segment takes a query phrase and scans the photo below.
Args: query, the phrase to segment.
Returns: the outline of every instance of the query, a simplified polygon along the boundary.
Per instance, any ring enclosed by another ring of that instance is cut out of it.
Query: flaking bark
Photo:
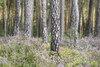
[[[53,51],[57,51],[58,54],[59,52],[58,53],[59,49],[59,44],[58,46],[59,38],[59,31],[60,27],[59,23],[60,25],[59,18],[59,0],[51,0],[51,50]]]

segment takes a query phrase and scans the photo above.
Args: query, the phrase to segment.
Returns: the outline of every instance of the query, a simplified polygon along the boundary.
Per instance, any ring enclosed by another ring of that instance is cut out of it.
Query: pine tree
[[[88,35],[91,34],[91,20],[92,12],[92,8],[93,0],[90,0],[89,5],[89,9],[88,18],[86,26],[86,34],[84,35]]]
[[[62,40],[64,36],[64,6],[65,0],[61,0],[61,15],[60,19],[61,17],[60,24],[60,40]]]
[[[76,17],[75,21],[76,19],[75,23],[74,34],[74,42],[73,46],[75,47],[76,46],[76,42],[78,37],[78,31],[79,19],[79,11],[78,4],[78,0],[73,0],[75,12],[75,19]]]
[[[98,0],[97,9],[97,13],[95,26],[95,36],[96,36],[100,37],[100,0]]]
[[[16,0],[15,3],[15,22],[14,31],[14,35],[17,35],[19,32],[19,14],[20,4],[20,0]]]
[[[6,37],[6,19],[7,21],[6,12],[6,0],[3,0],[3,17],[4,29],[4,34],[5,32],[4,36]]]
[[[44,43],[47,43],[47,30],[46,17],[46,0],[42,0],[42,27],[43,25],[42,37]]]
[[[24,6],[24,0],[21,0],[21,17],[19,26],[19,30],[22,31],[22,26],[23,18]]]
[[[26,4],[25,8],[26,6],[25,11],[25,33],[28,38],[31,38],[32,34],[32,27],[33,15],[33,0],[25,0],[25,6]]]
[[[59,0],[51,0],[51,50],[53,51],[57,51],[58,54],[59,48],[59,43],[58,45],[59,39],[59,31],[60,27],[59,23],[60,25],[59,18]]]

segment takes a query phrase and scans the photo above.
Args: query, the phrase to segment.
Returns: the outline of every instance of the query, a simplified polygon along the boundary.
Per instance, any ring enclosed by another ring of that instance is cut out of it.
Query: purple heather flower
[[[51,62],[51,60],[47,59],[46,60],[47,62]]]
[[[64,65],[62,64],[58,64],[58,67],[64,67]]]
[[[45,59],[45,56],[43,55],[40,57],[43,59]]]
[[[3,44],[1,45],[6,46],[8,44]]]

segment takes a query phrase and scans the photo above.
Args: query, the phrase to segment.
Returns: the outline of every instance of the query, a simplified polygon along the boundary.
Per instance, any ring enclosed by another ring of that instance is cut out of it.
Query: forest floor
[[[40,37],[40,39],[36,38],[32,38],[29,40],[28,40],[24,37],[18,36],[14,36],[12,37],[7,37],[6,39],[2,37],[0,37],[0,67],[100,67],[100,39],[98,38],[93,38],[92,36],[86,37],[83,38],[78,40],[76,48],[74,48],[70,46],[67,45],[70,44],[66,41],[60,42],[59,54],[61,55],[57,56],[56,52],[50,51],[50,43],[44,44],[42,44],[42,41]],[[64,44],[66,45],[61,45]]]

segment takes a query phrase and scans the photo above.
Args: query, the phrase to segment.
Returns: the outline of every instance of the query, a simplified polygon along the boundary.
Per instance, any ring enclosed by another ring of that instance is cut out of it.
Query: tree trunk
[[[70,35],[71,33],[70,41],[73,42],[74,42],[74,18],[75,20],[74,15],[74,9],[75,11],[74,6],[74,1],[73,0],[69,1],[71,2],[71,5],[70,12],[71,10],[70,15],[70,22],[69,27],[71,32]]]
[[[19,26],[19,30],[22,31],[23,27],[22,24],[23,20],[23,16],[24,6],[24,0],[21,0],[21,17]]]
[[[100,37],[100,0],[98,0],[97,11],[96,19],[95,28],[95,36],[96,36]]]
[[[31,38],[32,34],[32,27],[33,15],[33,0],[26,0],[25,5],[26,5],[25,8],[26,6],[25,10],[26,14],[25,12],[25,33],[28,38]]]
[[[75,26],[74,31],[74,42],[73,46],[75,47],[76,46],[76,42],[78,37],[78,31],[79,19],[79,11],[78,4],[78,0],[73,0],[74,4],[75,9],[74,7],[75,10],[75,14],[76,20],[75,24],[74,28]]]
[[[42,0],[42,29],[43,27],[42,35],[43,43],[47,43],[47,30],[46,17],[46,0]]]
[[[39,16],[37,17],[39,17],[38,21],[39,19],[38,31],[39,31],[38,35],[40,38],[41,34],[41,18],[42,20],[41,12],[42,12],[41,8],[42,4],[41,6],[41,0],[39,0]]]
[[[4,28],[4,34],[5,32],[4,36],[6,37],[6,18],[7,20],[6,13],[7,15],[6,10],[6,0],[3,0],[3,16]]]
[[[10,15],[11,11],[10,13],[11,5],[11,0],[9,0],[8,3],[8,5],[7,14],[8,12],[7,16],[8,14],[7,19],[7,29],[8,27],[7,31],[8,29],[8,34],[10,34]]]
[[[65,35],[67,32],[67,28],[66,30],[67,26],[67,7],[65,7]],[[66,2],[66,4],[67,4],[67,3]]]
[[[91,32],[91,20],[92,12],[92,8],[93,0],[90,0],[89,5],[89,11],[88,15],[89,13],[87,22],[86,27],[86,35],[89,35]]]
[[[71,10],[70,17],[71,29],[72,29],[71,36],[74,37],[74,4],[73,0],[71,0]]]
[[[38,15],[39,11],[38,8],[36,8],[36,37],[40,37],[37,35],[39,34],[38,27],[39,23],[38,19],[40,19],[38,17],[39,13]],[[39,4],[38,0],[36,0],[36,7],[39,7],[38,6],[38,2]]]
[[[59,38],[59,31],[60,27],[59,23],[60,25],[59,20],[59,0],[51,0],[51,50],[53,51],[57,51],[58,54],[59,48],[59,44],[58,46]]]
[[[64,6],[65,0],[61,0],[61,9],[60,13],[61,17],[60,18],[60,40],[63,40],[64,34]]]
[[[14,35],[17,35],[19,32],[19,14],[20,4],[20,0],[16,0],[15,3],[15,22],[14,26],[15,24],[14,29]]]

